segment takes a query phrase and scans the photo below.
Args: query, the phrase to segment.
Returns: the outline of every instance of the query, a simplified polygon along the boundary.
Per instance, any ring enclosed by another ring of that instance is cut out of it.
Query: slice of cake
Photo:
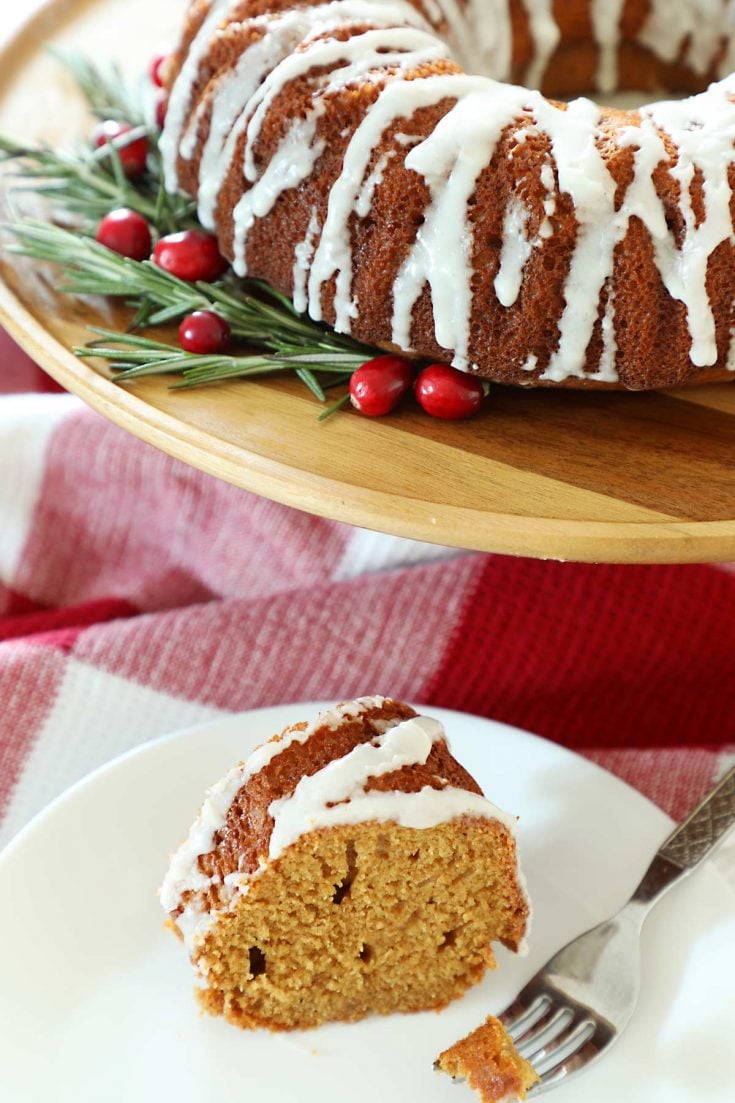
[[[496,1018],[488,1017],[484,1023],[469,1035],[441,1053],[434,1066],[456,1079],[463,1080],[480,1096],[482,1103],[509,1103],[514,1100],[525,1100],[527,1090],[540,1080],[530,1063],[521,1057],[503,1026]]]
[[[495,966],[490,944],[496,940],[517,951],[523,940],[530,910],[516,856],[514,820],[484,798],[476,782],[451,755],[441,725],[406,705],[380,696],[337,705],[310,724],[296,724],[254,751],[210,790],[188,837],[173,857],[160,894],[172,926],[184,941],[203,985],[196,994],[204,1008],[242,1027],[284,1030],[312,1027],[333,1020],[357,1020],[369,1014],[442,1008]]]

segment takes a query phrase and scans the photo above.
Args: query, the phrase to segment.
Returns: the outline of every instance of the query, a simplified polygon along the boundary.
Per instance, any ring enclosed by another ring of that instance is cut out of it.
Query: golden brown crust
[[[436,1062],[436,1067],[454,1078],[466,1080],[470,1088],[479,1094],[482,1103],[502,1103],[516,1099],[525,1100],[527,1090],[540,1079],[531,1065],[519,1055],[511,1039],[497,1018],[488,1017],[484,1023],[469,1035],[441,1053]]]
[[[650,0],[624,0],[620,21],[620,39],[617,62],[619,90],[645,93],[669,90],[685,93],[695,93],[705,88],[717,77],[724,50],[716,55],[707,73],[696,73],[681,57],[667,63],[637,40],[650,13]],[[567,98],[593,89],[600,58],[594,39],[589,0],[569,0],[553,5],[555,18],[560,32],[559,44],[549,60],[541,89],[546,95]],[[534,47],[525,6],[522,0],[510,0],[513,45],[512,80],[523,85],[526,71],[533,58]]]
[[[614,288],[618,384],[585,378],[549,384],[541,378],[558,343],[568,273],[577,238],[576,212],[568,195],[557,190],[552,234],[535,248],[525,267],[521,294],[511,307],[501,305],[493,288],[499,268],[504,216],[511,195],[521,195],[530,212],[527,233],[532,238],[546,218],[541,170],[550,143],[524,118],[507,127],[491,162],[478,178],[470,216],[473,232],[473,303],[468,354],[477,374],[501,383],[634,390],[732,380],[726,363],[731,339],[735,248],[729,240],[720,246],[710,260],[707,283],[716,322],[717,365],[703,369],[692,366],[686,308],[668,293],[656,263],[651,237],[640,221],[633,218],[624,241],[617,246],[610,286]],[[352,324],[353,336],[370,344],[392,348],[393,283],[415,239],[430,198],[425,180],[405,167],[406,148],[394,140],[401,131],[426,138],[454,104],[451,98],[388,126],[367,170],[372,171],[381,155],[393,151],[374,191],[370,218],[351,217],[350,228],[354,270],[352,290],[360,311]],[[385,82],[377,73],[367,82],[327,93],[322,99],[328,106],[316,125],[325,148],[306,182],[281,194],[268,216],[257,219],[247,238],[247,270],[289,296],[294,292],[293,257],[314,215],[323,226],[330,191],[342,168],[344,154],[351,137]],[[247,21],[252,16],[295,6],[291,0],[243,0],[217,34],[194,90],[192,112],[202,106],[198,154],[189,162],[178,159],[183,189],[196,196],[198,162],[210,119],[210,99],[219,75],[263,31]],[[687,91],[702,89],[715,74],[718,58],[708,74],[697,76],[679,59],[665,64],[634,41],[650,11],[646,0],[630,0],[624,5],[619,63],[622,87],[646,88],[663,85]],[[562,96],[589,88],[599,60],[593,44],[589,0],[554,6],[562,41],[548,67],[543,91]],[[256,145],[255,160],[260,169],[272,158],[292,119],[305,116],[321,71],[316,69],[288,83],[272,103]],[[601,148],[610,172],[619,182],[621,199],[632,170],[632,151],[614,140],[620,127],[640,127],[640,114],[603,109]],[[243,136],[219,199],[215,220],[223,253],[233,258],[233,212],[246,186],[242,175]],[[431,292],[427,285],[415,305],[410,339],[420,358],[447,361],[451,355],[436,342]],[[671,171],[677,152],[668,141],[669,164],[660,165],[653,180],[678,246],[684,235],[678,184]],[[531,57],[532,42],[524,5],[512,2],[515,77],[520,80]],[[208,5],[199,0],[191,7],[183,44],[167,77],[172,82]],[[594,374],[601,360],[605,291],[586,356],[585,373]],[[335,323],[334,277],[322,286],[321,303],[325,322]],[[452,62],[439,62],[405,74],[408,79],[460,71]],[[335,34],[346,37],[365,31],[367,24],[355,24]],[[693,201],[701,203],[701,181],[694,180]],[[534,371],[525,370],[529,353],[537,359]]]
[[[172,913],[169,925],[182,935],[206,986],[196,994],[204,1010],[224,1016],[240,1028],[303,1029],[333,1020],[353,1021],[370,1014],[440,1009],[496,966],[490,945],[497,941],[516,951],[525,936],[530,908],[520,878],[514,833],[499,819],[467,812],[427,827],[408,827],[390,818],[315,828],[306,823],[300,835],[270,858],[271,802],[289,797],[300,782],[417,714],[410,706],[385,698],[366,698],[327,710],[313,725],[295,724],[264,746],[278,752],[240,785],[210,852],[197,860],[209,884],[182,892],[180,908]],[[369,779],[365,788],[405,793],[450,787],[481,795],[479,785],[453,757],[441,735],[432,745],[426,761]]]
[[[382,704],[370,707],[355,717],[345,716],[336,728],[324,725],[316,729],[306,742],[291,743],[240,789],[231,806],[223,829],[216,834],[212,851],[199,859],[200,870],[210,877],[216,874],[219,881],[234,871],[253,872],[259,867],[259,858],[267,857],[273,822],[268,810],[271,803],[290,795],[303,777],[311,776],[333,761],[346,755],[358,745],[372,740],[381,731],[375,724],[396,723],[417,715],[409,706],[386,698]],[[370,780],[365,788],[411,792],[416,792],[425,786],[443,788],[440,781],[481,794],[480,788],[468,772],[454,759],[445,743],[439,741],[433,747],[426,763],[412,766]],[[307,727],[301,724],[288,728],[274,739],[280,740],[290,732]]]

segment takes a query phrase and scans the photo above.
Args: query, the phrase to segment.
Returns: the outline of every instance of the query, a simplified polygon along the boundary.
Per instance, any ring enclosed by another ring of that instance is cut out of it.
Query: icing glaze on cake
[[[390,722],[378,719],[371,722],[377,734],[371,742],[360,744],[311,775],[305,775],[288,795],[271,803],[267,809],[272,821],[267,854],[260,855],[258,870],[232,872],[221,879],[203,872],[199,859],[214,849],[217,834],[223,830],[235,797],[248,781],[295,743],[303,744],[326,728],[336,729],[345,719],[383,708],[386,698],[368,697],[341,704],[319,716],[313,724],[288,731],[282,738],[264,744],[210,789],[187,838],[173,855],[159,894],[165,911],[176,914],[176,922],[190,950],[217,918],[217,909],[204,910],[201,897],[216,885],[225,910],[231,909],[239,896],[247,893],[251,881],[304,834],[335,826],[373,822],[387,822],[422,830],[466,816],[496,821],[512,832],[516,821],[478,793],[447,784],[437,789],[426,784],[417,791],[366,789],[367,782],[410,766],[425,765],[435,742],[446,743],[442,725],[431,717],[415,716]]]
[[[194,4],[174,70],[162,147],[167,186],[196,194],[202,223],[215,231],[237,274],[262,277],[293,297],[298,308],[358,338],[509,382],[548,385],[653,387],[731,377],[735,255],[732,209],[735,174],[735,79],[729,75],[683,102],[663,102],[632,112],[613,112],[582,97],[564,105],[507,80],[522,77],[543,88],[569,50],[588,49],[591,79],[604,92],[618,87],[631,50],[644,78],[671,70],[690,86],[728,72],[735,59],[735,4],[730,0],[580,0],[558,15],[550,0],[414,0],[344,0],[295,6],[267,0],[207,0]],[[586,18],[588,42],[574,30],[571,10]]]
[[[305,1028],[336,1020],[352,1021],[369,1014],[438,1009],[461,994],[495,965],[491,945],[498,940],[511,950],[523,951],[531,911],[518,861],[512,818],[485,799],[475,781],[451,754],[441,724],[388,697],[366,697],[331,708],[310,724],[296,724],[258,749],[210,790],[189,835],[173,857],[160,894],[171,928],[183,939],[199,979],[197,997],[204,1008],[242,1027]]]

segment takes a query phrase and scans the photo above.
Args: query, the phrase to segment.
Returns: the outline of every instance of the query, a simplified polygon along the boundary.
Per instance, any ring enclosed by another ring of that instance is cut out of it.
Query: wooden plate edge
[[[82,364],[38,322],[0,277],[0,322],[12,337],[50,376],[109,420],[175,458],[238,487],[284,504],[322,517],[399,536],[468,550],[567,561],[631,564],[713,563],[735,558],[735,521],[697,522],[589,522],[498,513],[433,503],[346,484],[281,464],[184,423],[120,388]],[[0,85],[7,85],[19,66],[22,52],[32,46],[37,27],[56,25],[93,0],[47,0],[0,45]]]

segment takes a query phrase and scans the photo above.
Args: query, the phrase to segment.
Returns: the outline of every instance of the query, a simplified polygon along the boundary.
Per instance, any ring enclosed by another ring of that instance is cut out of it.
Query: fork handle
[[[733,766],[692,812],[673,832],[661,846],[633,897],[633,901],[642,904],[653,904],[665,891],[709,856],[735,821],[735,768]]]

